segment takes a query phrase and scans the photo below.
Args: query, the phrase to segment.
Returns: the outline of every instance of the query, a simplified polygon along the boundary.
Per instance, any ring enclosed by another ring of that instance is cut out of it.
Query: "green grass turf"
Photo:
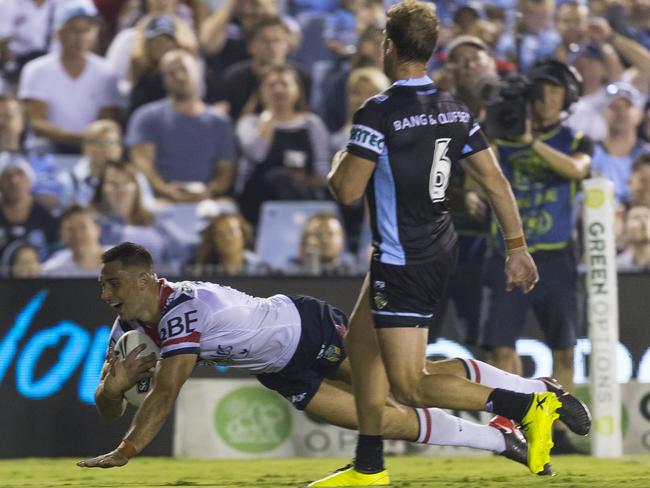
[[[58,487],[147,487],[195,486],[200,487],[261,487],[265,488],[306,486],[307,482],[326,475],[348,461],[333,459],[298,459],[226,461],[187,460],[143,457],[134,459],[125,467],[105,470],[77,468],[74,459],[0,459],[0,488],[25,487],[35,488]],[[390,457],[387,462],[393,487],[426,488],[461,487],[502,488],[531,486],[609,488],[650,487],[650,455],[626,457],[618,460],[598,459],[582,456],[563,456],[554,458],[554,468],[559,474],[552,478],[533,476],[522,466],[502,458],[490,456],[445,458],[433,457]]]

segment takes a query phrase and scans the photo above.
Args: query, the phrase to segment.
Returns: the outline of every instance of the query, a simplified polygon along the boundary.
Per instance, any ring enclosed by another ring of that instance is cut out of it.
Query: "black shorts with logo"
[[[443,250],[431,261],[425,263],[409,265],[391,265],[373,259],[370,266],[370,305],[373,315],[376,328],[392,328],[396,327],[427,328],[434,323],[434,319],[441,310],[446,288],[450,278],[455,270],[457,259],[457,244],[447,250]]]
[[[347,330],[348,320],[346,315],[341,311],[325,302],[309,296],[292,296],[291,298],[299,312],[301,319],[301,337],[294,355],[286,366],[280,372],[265,374],[261,374],[256,376],[262,385],[279,393],[292,403],[294,407],[303,411],[319,389],[323,379],[335,373],[346,357],[346,353],[343,346],[343,339]]]

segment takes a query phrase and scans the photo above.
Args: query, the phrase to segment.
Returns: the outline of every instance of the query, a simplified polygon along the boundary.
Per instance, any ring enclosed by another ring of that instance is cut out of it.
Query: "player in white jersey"
[[[350,383],[350,373],[343,342],[347,326],[346,315],[331,305],[311,297],[278,295],[267,298],[257,298],[230,288],[211,283],[185,281],[174,283],[158,278],[153,271],[151,256],[143,247],[130,243],[123,243],[103,253],[100,280],[103,300],[120,314],[111,331],[109,349],[95,398],[99,413],[106,417],[119,417],[127,406],[122,394],[134,385],[156,362],[155,354],[137,360],[138,348],[120,361],[111,350],[116,340],[128,330],[138,330],[147,334],[161,347],[161,358],[154,388],[142,403],[126,436],[116,449],[104,455],[77,463],[83,467],[111,467],[124,465],[155,437],[171,411],[180,389],[199,361],[226,365],[251,372],[264,385],[279,392],[295,406],[340,427],[356,429],[356,417],[353,395],[337,384]],[[392,404],[386,406],[384,432],[385,437],[434,444],[455,445],[487,449],[526,464],[526,443],[514,425],[503,417],[489,426],[475,424],[450,415],[436,408],[416,409]],[[548,390],[545,381],[522,379],[475,360],[451,360],[427,364],[432,373],[457,375],[500,386],[507,386],[527,392]],[[451,409],[455,405],[440,405]]]

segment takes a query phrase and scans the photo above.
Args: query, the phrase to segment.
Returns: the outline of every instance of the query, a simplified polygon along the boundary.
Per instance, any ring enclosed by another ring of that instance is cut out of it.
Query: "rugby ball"
[[[143,333],[138,331],[133,330],[127,332],[120,337],[115,344],[114,349],[118,359],[122,360],[128,356],[128,354],[141,344],[146,344],[145,349],[137,357],[147,356],[152,352],[156,354],[157,359],[160,359],[160,349],[150,337]],[[124,398],[133,406],[139,407],[148,393],[153,388],[155,380],[155,375],[158,368],[151,368],[147,376],[141,379],[131,388],[123,393]]]

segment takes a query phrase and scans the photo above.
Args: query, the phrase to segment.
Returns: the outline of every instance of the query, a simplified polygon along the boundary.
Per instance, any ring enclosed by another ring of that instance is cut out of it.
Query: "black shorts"
[[[484,276],[485,284],[483,300],[485,314],[481,320],[481,333],[480,344],[487,349],[501,346],[514,348],[516,341],[521,335],[525,326],[527,311],[532,309],[544,333],[546,344],[552,349],[566,349],[575,346],[580,314],[580,298],[581,294],[575,260],[570,250],[546,252],[542,259],[533,254],[541,278],[530,293],[524,294],[519,288],[509,292],[505,291],[506,284],[503,258],[499,256],[490,257],[486,262]]]
[[[394,265],[382,263],[377,260],[373,259],[370,267],[370,305],[373,315],[376,328],[412,327],[417,328],[427,328],[432,325],[442,307],[446,288],[450,278],[455,270],[457,259],[457,248],[455,244],[451,249],[442,252],[433,260],[426,263],[410,265]]]
[[[347,330],[347,317],[343,312],[323,301],[307,296],[290,297],[296,306],[301,318],[301,337],[296,350],[288,364],[280,372],[265,374],[261,374],[256,376],[262,385],[279,393],[292,403],[294,407],[300,410],[304,410],[318,390],[323,380],[337,371],[341,363],[347,357],[343,345],[343,339]]]

